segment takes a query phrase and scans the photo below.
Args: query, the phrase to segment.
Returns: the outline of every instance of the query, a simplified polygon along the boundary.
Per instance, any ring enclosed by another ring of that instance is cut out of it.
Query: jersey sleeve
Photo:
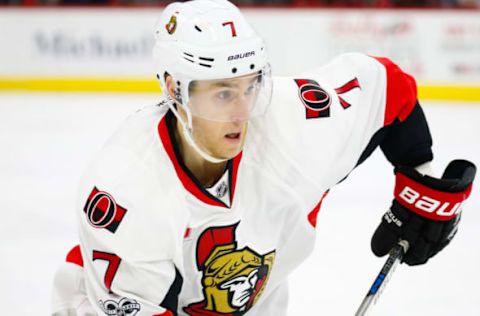
[[[368,58],[372,58],[381,64],[379,71],[384,72],[385,79],[380,82],[385,98],[384,103],[377,105],[381,108],[384,108],[384,126],[390,125],[397,119],[401,122],[405,121],[413,110],[417,102],[417,88],[416,83],[413,77],[403,71],[394,63],[390,59],[382,57],[366,57]],[[371,67],[379,68],[379,64]]]
[[[131,163],[136,157],[128,157],[129,152],[113,147],[104,151],[90,169],[82,182],[78,207],[78,215],[81,249],[83,260],[87,293],[89,300],[100,316],[119,309],[126,314],[151,315],[176,315],[179,294],[182,283],[182,243],[186,225],[186,218],[181,214],[174,214],[173,210],[181,209],[175,204],[179,200],[151,171],[141,163]]]
[[[295,172],[288,176],[293,179],[295,173],[308,182],[308,187],[313,187],[319,195],[345,178],[365,156],[364,152],[371,143],[379,145],[385,137],[377,137],[382,129],[397,122],[405,122],[417,105],[417,93],[415,80],[387,58],[372,57],[357,53],[343,54],[324,67],[311,70],[298,76],[280,78],[275,82],[272,107],[269,111],[269,117],[264,124],[273,143],[280,149],[279,155],[286,157],[294,167]]]
[[[432,144],[432,139],[426,118],[417,98],[416,83],[412,76],[404,72],[395,64],[387,58],[377,57],[372,57],[385,67],[386,81],[385,114],[383,127],[377,130],[362,154],[357,164],[363,162],[379,145],[388,160],[395,166],[400,165],[414,167],[433,159]]]

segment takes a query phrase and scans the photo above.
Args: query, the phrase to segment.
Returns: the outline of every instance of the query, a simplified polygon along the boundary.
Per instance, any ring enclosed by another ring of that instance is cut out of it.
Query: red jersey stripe
[[[68,262],[79,265],[79,266],[83,267],[84,263],[83,262],[82,253],[81,255],[80,245],[76,245],[76,246],[72,248],[69,252],[66,257],[66,262]]]
[[[394,122],[397,117],[400,121],[404,121],[411,113],[417,102],[417,90],[416,83],[413,77],[403,71],[395,64],[387,58],[377,57],[373,57],[385,67],[386,71],[386,99],[384,125],[388,125]]]

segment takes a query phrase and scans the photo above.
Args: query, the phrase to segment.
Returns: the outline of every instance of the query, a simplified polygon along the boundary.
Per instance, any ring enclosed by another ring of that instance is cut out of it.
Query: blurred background
[[[266,40],[274,75],[296,74],[325,63],[340,53],[354,51],[389,57],[417,79],[421,99],[480,101],[480,0],[236,0],[250,22]],[[0,91],[43,91],[158,92],[151,52],[154,40],[152,31],[162,9],[169,1],[147,0],[0,0]]]
[[[155,104],[160,99],[160,90],[155,78],[156,72],[151,56],[154,26],[167,1],[139,0],[0,0],[0,213],[0,304],[4,315],[49,315],[50,288],[55,270],[71,247],[77,243],[75,208],[76,188],[83,171],[106,140],[129,114],[144,106]],[[428,117],[434,141],[435,165],[439,174],[451,159],[464,158],[480,164],[480,0],[235,0],[250,22],[266,40],[274,75],[294,75],[324,64],[338,54],[351,51],[389,57],[417,79],[420,100]],[[384,260],[375,258],[369,248],[369,239],[392,198],[393,186],[392,168],[378,152],[329,194],[319,215],[316,251],[291,278],[291,297],[289,315],[353,315]],[[414,268],[400,266],[371,315],[393,315],[480,316],[480,247],[480,196],[474,186],[470,203],[465,208],[461,228],[452,245],[426,265]]]
[[[292,7],[302,7],[306,6],[317,7],[329,7],[388,8],[406,7],[415,8],[419,7],[428,8],[478,8],[480,4],[478,0],[239,0],[233,1],[236,5],[241,6],[269,7],[273,6]],[[135,6],[164,6],[172,1],[160,0],[1,0],[0,4],[16,6],[58,6],[81,5],[114,6],[122,5]]]

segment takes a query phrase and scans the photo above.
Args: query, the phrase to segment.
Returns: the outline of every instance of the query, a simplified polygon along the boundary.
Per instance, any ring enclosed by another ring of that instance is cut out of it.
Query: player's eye
[[[222,90],[218,92],[215,95],[216,98],[224,102],[227,102],[233,99],[235,94],[234,93],[233,91],[229,90]]]
[[[249,85],[245,92],[245,95],[248,96],[254,95],[257,92],[258,88],[258,84],[256,83],[252,83],[254,84]]]

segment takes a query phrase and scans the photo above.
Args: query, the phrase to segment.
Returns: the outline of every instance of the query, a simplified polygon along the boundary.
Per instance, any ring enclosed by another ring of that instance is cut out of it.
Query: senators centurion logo
[[[96,228],[104,228],[113,233],[115,233],[127,210],[121,206],[117,204],[113,197],[108,192],[100,191],[95,186],[88,198],[84,207],[84,213],[86,214],[86,218],[90,225]]]
[[[275,250],[262,255],[247,247],[238,249],[235,234],[238,223],[230,226],[208,228],[203,232],[198,240],[197,249],[197,267],[202,273],[203,300],[189,305],[183,309],[187,314],[192,316],[209,315],[236,316],[245,314],[258,300],[265,287],[274,262]]]

